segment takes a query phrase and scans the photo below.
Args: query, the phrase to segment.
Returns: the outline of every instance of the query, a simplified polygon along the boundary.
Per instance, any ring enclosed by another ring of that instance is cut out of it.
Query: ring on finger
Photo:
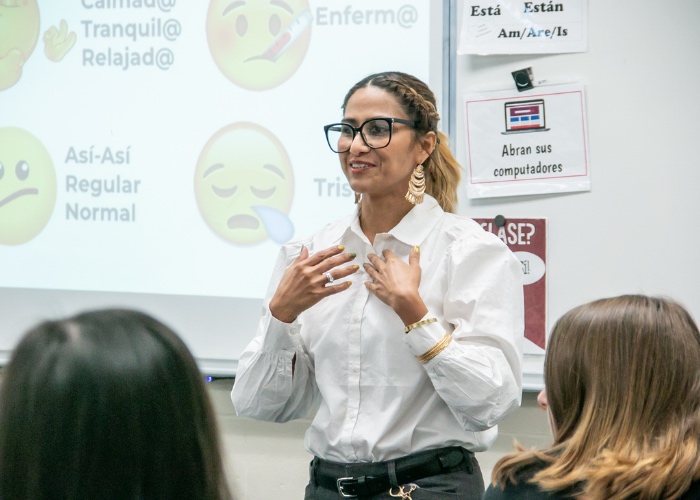
[[[332,275],[328,271],[323,273],[326,279],[328,284],[332,284],[334,281],[334,279]]]

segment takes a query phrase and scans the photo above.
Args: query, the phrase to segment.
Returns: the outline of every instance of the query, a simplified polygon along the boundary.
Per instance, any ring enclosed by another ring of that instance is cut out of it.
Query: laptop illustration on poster
[[[528,132],[547,131],[551,129],[546,128],[545,111],[545,104],[543,99],[537,99],[536,100],[509,102],[505,102],[505,132],[501,132],[503,135]]]

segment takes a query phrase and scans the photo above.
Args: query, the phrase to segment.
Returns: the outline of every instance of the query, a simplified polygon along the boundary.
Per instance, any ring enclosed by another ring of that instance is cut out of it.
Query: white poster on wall
[[[458,54],[518,54],[586,52],[588,44],[588,23],[587,0],[530,1],[496,0],[465,0],[458,49]]]
[[[464,109],[466,114],[467,178],[468,195],[472,198],[540,194],[590,190],[590,175],[584,86],[579,83],[535,88],[527,92],[507,91],[469,93],[464,95]]]

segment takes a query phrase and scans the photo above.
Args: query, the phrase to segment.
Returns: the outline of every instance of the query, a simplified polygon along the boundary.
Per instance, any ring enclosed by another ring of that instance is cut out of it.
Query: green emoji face
[[[310,38],[312,19],[307,0],[211,0],[207,16],[207,35],[210,51],[218,67],[229,80],[244,88],[252,90],[265,90],[275,87],[288,79],[299,67],[307,51]]]
[[[52,160],[42,143],[27,131],[12,127],[0,128],[0,244],[13,245],[25,243],[38,235],[46,225],[53,211],[56,198],[56,176]]]
[[[16,83],[21,77],[23,65],[35,48],[38,39],[40,26],[39,11],[36,0],[0,0],[0,90],[7,89]]]
[[[253,123],[241,122],[224,127],[213,135],[202,150],[195,171],[195,193],[200,212],[210,228],[222,238],[233,243],[247,245],[261,242],[269,238],[278,243],[284,243],[294,235],[294,229],[288,214],[293,197],[294,187],[293,172],[289,158],[281,142],[267,129]]]

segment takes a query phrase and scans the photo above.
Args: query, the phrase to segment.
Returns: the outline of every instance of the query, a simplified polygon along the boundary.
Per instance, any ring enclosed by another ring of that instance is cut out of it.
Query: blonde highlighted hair
[[[493,483],[504,486],[507,481],[514,482],[517,473],[529,464],[544,460],[547,466],[532,477],[531,482],[548,491],[560,491],[574,487],[585,499],[649,499],[674,498],[683,493],[693,480],[700,477],[700,333],[688,311],[674,301],[640,295],[627,295],[597,301],[577,307],[564,315],[553,328],[545,359],[545,381],[548,403],[554,425],[554,443],[550,449],[525,451],[506,456],[497,463],[492,476]]]
[[[447,212],[455,213],[457,206],[457,190],[461,175],[461,167],[453,156],[448,144],[448,136],[437,129],[437,125],[440,119],[436,106],[436,99],[433,93],[426,84],[414,76],[399,72],[385,72],[371,75],[358,82],[349,90],[344,99],[342,109],[345,110],[348,101],[356,91],[364,87],[373,86],[383,89],[393,95],[398,101],[405,113],[416,122],[415,132],[416,137],[420,137],[431,131],[437,135],[438,142],[434,151],[430,152],[428,159],[423,163],[426,182],[426,192],[435,198],[443,209]]]

